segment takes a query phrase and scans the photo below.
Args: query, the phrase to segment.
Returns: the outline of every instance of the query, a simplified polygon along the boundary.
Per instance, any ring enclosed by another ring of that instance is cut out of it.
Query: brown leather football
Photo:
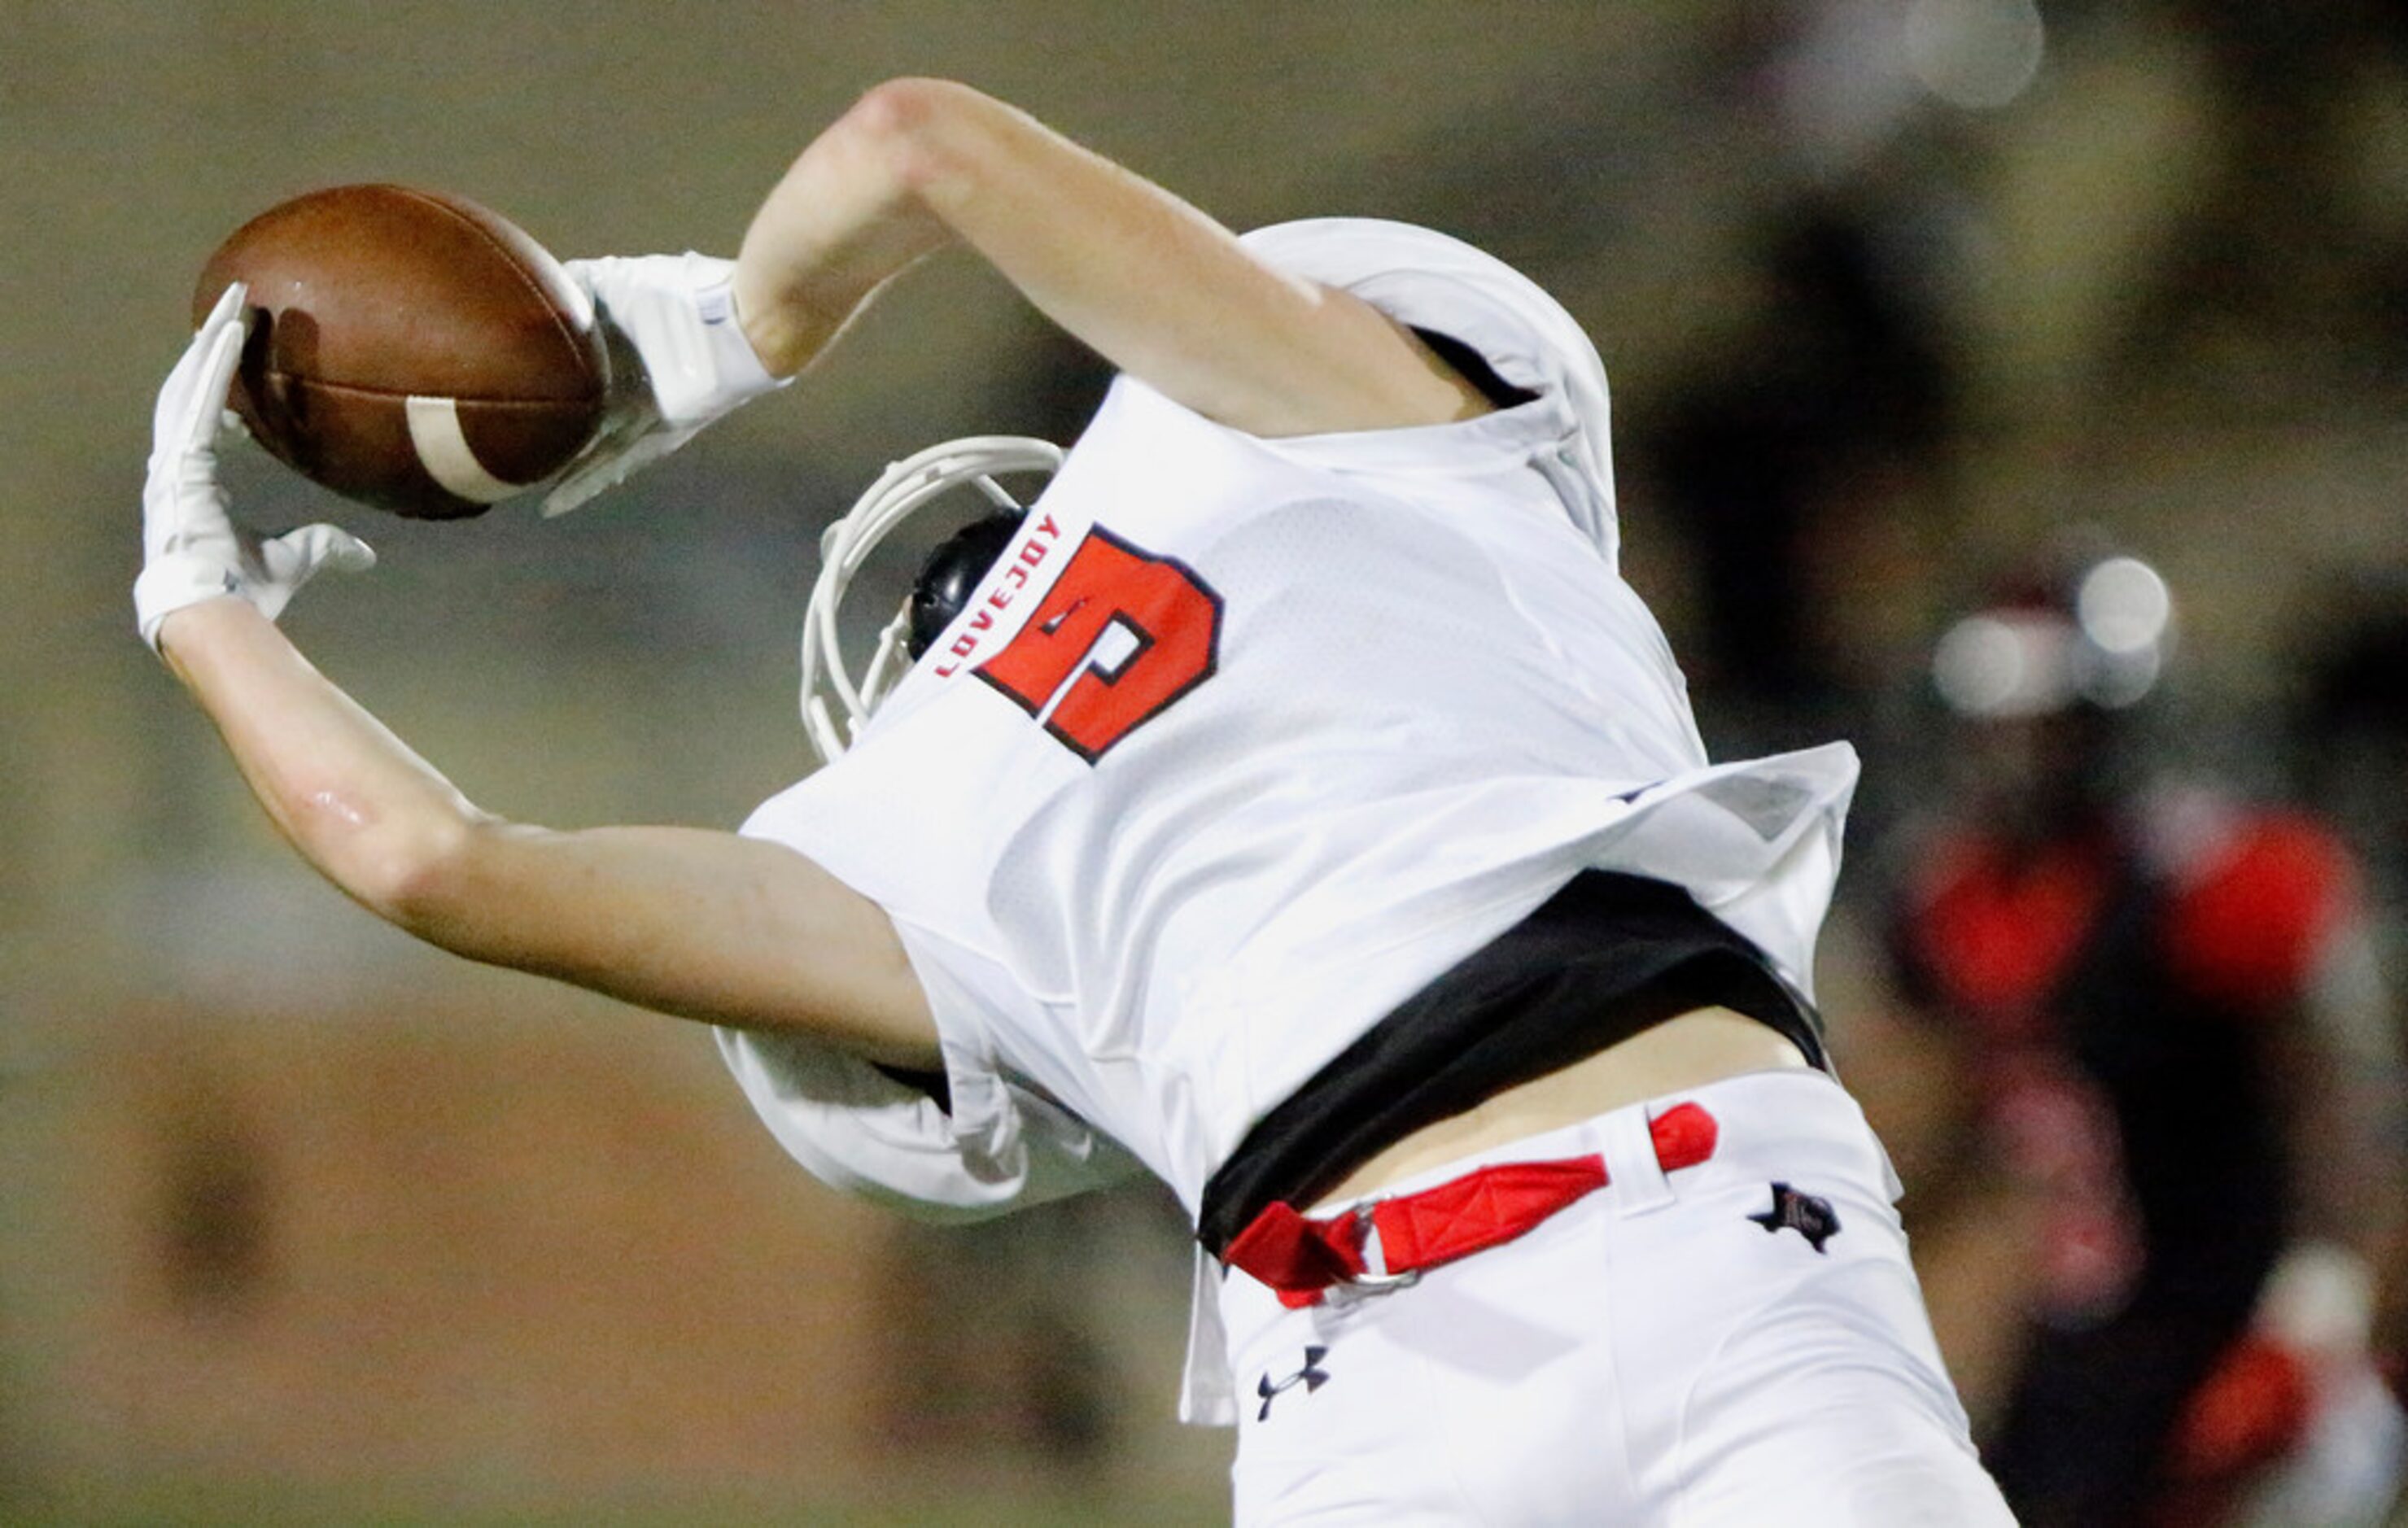
[[[502,216],[460,196],[389,184],[359,184],[320,190],[276,206],[237,229],[207,263],[194,295],[196,322],[233,281],[246,282],[252,323],[229,401],[262,447],[314,481],[355,500],[410,518],[462,519],[547,482],[580,452],[601,421],[609,362],[590,300],[539,244]]]

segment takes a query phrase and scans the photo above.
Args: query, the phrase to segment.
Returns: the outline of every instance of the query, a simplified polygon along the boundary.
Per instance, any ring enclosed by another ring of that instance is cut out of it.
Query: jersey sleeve
[[[1493,256],[1437,231],[1383,220],[1326,217],[1271,225],[1242,236],[1250,251],[1284,271],[1348,292],[1407,326],[1440,335],[1472,349],[1512,387],[1538,394],[1535,401],[1458,424],[1289,438],[1276,443],[1283,453],[1333,468],[1398,473],[1449,469],[1484,445],[1525,457],[1550,477],[1573,523],[1612,565],[1617,558],[1618,539],[1610,443],[1610,399],[1605,369],[1592,342],[1571,315],[1532,280]]]
[[[957,1131],[954,1120],[934,1098],[844,1051],[806,1037],[720,1030],[719,1049],[755,1111],[790,1156],[830,1187],[924,1220],[950,1222],[981,1220],[1118,1181],[1136,1170],[1132,1160],[1082,1121],[1031,1089],[1008,1079],[989,1078],[981,1091],[987,1116],[975,1132]]]
[[[950,1107],[844,1050],[809,1037],[721,1030],[720,1050],[755,1111],[790,1156],[827,1185],[924,1220],[981,1220],[1117,1181],[1138,1169],[1129,1153],[1001,1060],[998,1035],[1025,1026],[1027,996],[996,963],[885,904],[938,1027]],[[877,773],[894,754],[857,750],[757,808],[741,831],[810,855],[874,897],[892,878],[873,874],[880,838],[851,832],[850,795],[824,798],[821,787],[867,778],[898,800],[910,800],[915,791],[907,767]],[[921,759],[943,760],[942,752],[921,750]]]

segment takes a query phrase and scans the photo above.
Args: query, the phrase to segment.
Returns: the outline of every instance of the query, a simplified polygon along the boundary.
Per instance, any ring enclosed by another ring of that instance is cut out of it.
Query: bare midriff
[[[1806,1067],[1810,1064],[1795,1043],[1760,1021],[1717,1006],[1690,1010],[1566,1067],[1497,1094],[1474,1107],[1418,1130],[1387,1147],[1350,1174],[1324,1201],[1331,1205],[1373,1193],[1418,1174],[1483,1150],[1580,1122],[1620,1107],[1748,1073]]]

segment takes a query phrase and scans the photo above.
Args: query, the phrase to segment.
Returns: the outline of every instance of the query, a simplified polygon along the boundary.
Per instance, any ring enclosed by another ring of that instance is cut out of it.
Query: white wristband
[[[170,554],[147,563],[135,580],[134,598],[139,634],[155,653],[158,650],[158,631],[166,617],[180,609],[209,599],[241,594],[241,583],[235,574],[211,558],[184,554]]]

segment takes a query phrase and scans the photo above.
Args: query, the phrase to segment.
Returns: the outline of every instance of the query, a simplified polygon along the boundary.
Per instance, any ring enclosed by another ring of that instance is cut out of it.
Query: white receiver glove
[[[273,621],[298,589],[323,566],[357,572],[374,564],[374,554],[363,542],[332,524],[314,524],[266,539],[231,521],[227,496],[216,478],[216,446],[225,415],[224,399],[245,339],[245,288],[237,282],[222,296],[161,388],[154,410],[152,447],[143,496],[145,564],[133,588],[138,631],[155,651],[161,622],[179,608],[225,595],[247,599]]]
[[[767,371],[740,328],[731,291],[735,262],[689,251],[683,254],[565,261],[565,269],[594,299],[612,352],[611,403],[597,436],[542,501],[546,517],[566,513],[683,444],[703,428],[747,401],[785,384]]]

